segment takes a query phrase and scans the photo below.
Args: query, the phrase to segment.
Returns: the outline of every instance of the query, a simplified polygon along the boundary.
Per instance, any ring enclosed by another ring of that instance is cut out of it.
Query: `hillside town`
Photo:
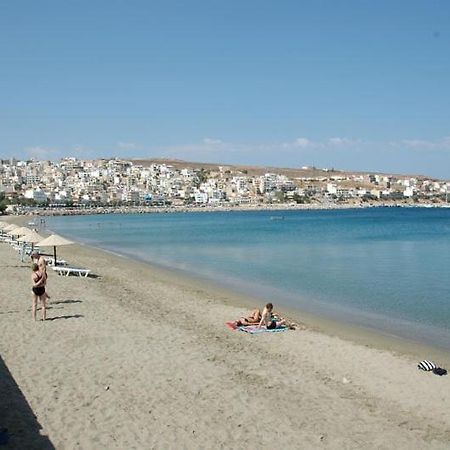
[[[282,170],[270,169],[249,170],[243,167],[206,164],[204,168],[198,164],[123,160],[118,158],[90,160],[82,160],[68,156],[56,162],[31,160],[2,160],[0,168],[0,198],[6,211],[17,212],[32,207],[50,208],[111,207],[127,206],[168,207],[260,206],[278,205],[324,207],[343,205],[357,206],[361,205],[394,204],[407,205],[411,204],[446,205],[448,198],[449,182],[429,178],[381,174],[339,172],[331,169],[302,168],[291,171],[289,177]]]

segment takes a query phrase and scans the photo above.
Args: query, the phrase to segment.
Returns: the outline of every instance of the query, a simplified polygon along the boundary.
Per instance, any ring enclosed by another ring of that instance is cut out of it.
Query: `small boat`
[[[271,215],[270,220],[284,220],[284,216],[272,216]]]

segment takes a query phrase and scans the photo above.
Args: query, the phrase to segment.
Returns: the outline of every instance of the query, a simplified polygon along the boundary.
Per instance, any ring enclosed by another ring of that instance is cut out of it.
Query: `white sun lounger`
[[[91,271],[90,269],[77,268],[73,267],[59,266],[52,266],[52,269],[58,273],[58,275],[61,275],[68,276],[71,274],[81,277],[88,277]]]
[[[44,258],[48,266],[54,266],[54,258],[52,257],[45,256]],[[57,259],[57,265],[60,266],[64,266],[68,263],[66,261],[61,259]]]

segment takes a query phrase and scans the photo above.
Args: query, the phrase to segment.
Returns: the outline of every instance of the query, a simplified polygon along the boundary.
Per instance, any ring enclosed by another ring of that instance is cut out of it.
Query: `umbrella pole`
[[[56,246],[54,246],[54,266],[58,265],[57,264],[56,253]]]

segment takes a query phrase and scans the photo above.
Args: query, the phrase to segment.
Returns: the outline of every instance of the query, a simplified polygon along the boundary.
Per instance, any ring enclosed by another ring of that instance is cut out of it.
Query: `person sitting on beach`
[[[258,325],[258,328],[265,326],[267,330],[278,328],[285,325],[286,321],[283,319],[277,321],[273,315],[273,304],[271,303],[267,303],[263,310],[262,314],[261,315],[261,319]]]
[[[261,318],[261,312],[259,309],[255,309],[250,312],[248,316],[244,317],[242,317],[238,320],[235,323],[236,326],[243,326],[256,325],[260,322]]]
[[[32,286],[33,297],[32,304],[32,317],[35,322],[36,320],[36,313],[37,305],[38,299],[41,304],[42,316],[42,320],[46,320],[46,306],[45,287],[46,277],[45,273],[41,272],[39,268],[38,264],[34,263],[32,265],[32,276],[31,274]]]

